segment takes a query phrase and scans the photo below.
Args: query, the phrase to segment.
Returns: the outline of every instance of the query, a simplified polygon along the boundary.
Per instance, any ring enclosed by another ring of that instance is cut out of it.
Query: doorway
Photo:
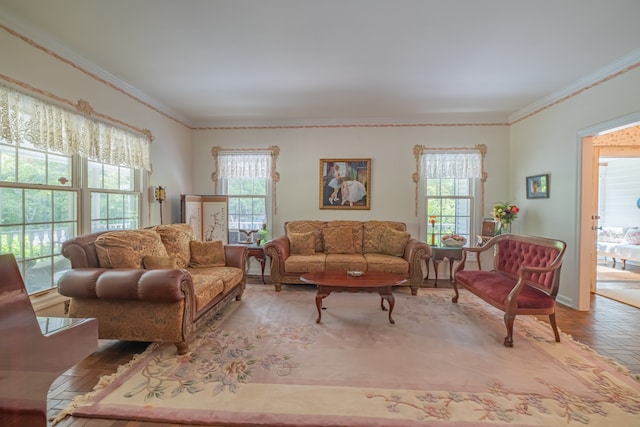
[[[578,310],[589,310],[591,294],[598,291],[598,263],[599,259],[596,246],[600,224],[599,207],[599,173],[600,151],[610,154],[614,153],[620,157],[630,156],[634,155],[640,157],[640,113],[605,123],[583,131],[579,135],[579,140],[581,155],[581,196],[580,201],[579,252],[580,288]]]
[[[602,296],[640,308],[640,245],[632,244],[640,241],[640,211],[638,203],[639,192],[637,183],[640,182],[640,140],[637,146],[604,146],[596,147],[594,154],[599,152],[598,191],[597,269],[596,286],[595,293]]]

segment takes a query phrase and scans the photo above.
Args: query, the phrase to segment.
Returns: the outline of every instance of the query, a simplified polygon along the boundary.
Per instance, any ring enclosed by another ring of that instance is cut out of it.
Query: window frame
[[[422,145],[415,145],[413,149],[416,165],[416,170],[412,176],[415,186],[415,213],[419,218],[419,228],[420,236],[427,236],[427,242],[431,245],[431,225],[429,222],[429,215],[427,212],[426,178],[422,176],[422,167],[421,169],[422,156],[429,153],[448,152],[452,153],[461,152],[478,152],[480,155],[480,177],[476,178],[470,178],[469,190],[473,197],[473,201],[470,205],[470,212],[469,237],[467,240],[467,246],[471,246],[471,237],[477,234],[476,230],[480,230],[482,219],[482,215],[478,215],[477,212],[484,212],[484,196],[485,190],[484,186],[487,179],[488,175],[484,167],[484,162],[487,151],[486,145],[482,144],[478,144],[472,147],[441,147],[435,148]]]
[[[137,218],[130,228],[139,228],[148,209],[145,205],[142,190],[148,179],[148,173],[141,169],[136,169],[118,165],[119,169],[123,167],[131,169],[133,180],[131,190],[100,189],[88,187],[88,169],[89,160],[78,155],[64,155],[48,150],[41,150],[28,146],[22,146],[0,141],[0,145],[15,150],[13,161],[15,169],[13,174],[15,181],[0,181],[0,189],[11,189],[22,192],[21,223],[0,224],[0,232],[10,228],[19,229],[20,248],[11,252],[15,255],[29,295],[36,296],[55,290],[58,275],[70,267],[70,261],[61,255],[60,248],[63,241],[54,231],[66,229],[65,240],[76,236],[93,232],[91,225],[94,220],[91,207],[91,196],[96,192],[118,195],[134,195],[137,199]],[[24,192],[34,190],[51,192],[51,198],[57,192],[67,192],[74,194],[75,209],[68,218],[55,218],[54,205],[51,205],[50,219],[46,221],[30,221],[24,217],[25,201]],[[31,152],[42,153],[47,157],[51,155],[69,158],[69,177],[58,178],[59,185],[49,184],[50,162],[45,162],[44,183],[20,182],[21,154],[22,149]],[[29,227],[39,224],[49,229],[51,247],[46,254],[28,253],[26,246]],[[46,268],[38,282],[47,278],[51,281],[45,286],[36,288],[31,270],[28,266],[34,263],[49,264]],[[65,227],[59,226],[66,223]]]

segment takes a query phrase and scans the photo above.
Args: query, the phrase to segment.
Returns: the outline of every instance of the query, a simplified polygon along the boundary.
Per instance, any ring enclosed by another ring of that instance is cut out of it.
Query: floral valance
[[[270,154],[262,153],[239,153],[235,154],[229,153],[221,153],[218,157],[218,176],[221,178],[271,178],[272,159]]]
[[[0,138],[5,142],[17,145],[27,144],[41,150],[54,152],[66,155],[77,155],[96,161],[110,164],[126,166],[138,169],[151,170],[150,157],[150,141],[146,135],[135,133],[89,116],[42,100],[0,84]]]
[[[429,179],[448,179],[452,178],[467,179],[480,179],[481,187],[482,212],[484,209],[484,183],[488,176],[484,169],[484,158],[488,148],[483,144],[479,144],[475,146],[467,148],[435,148],[418,145],[414,146],[413,151],[416,163],[416,170],[412,175],[412,179],[415,184],[415,214],[418,215],[418,189],[420,180],[424,178]]]

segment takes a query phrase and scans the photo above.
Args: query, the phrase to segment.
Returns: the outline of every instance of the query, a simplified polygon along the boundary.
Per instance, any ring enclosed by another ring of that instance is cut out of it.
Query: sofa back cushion
[[[146,255],[157,256],[168,256],[159,234],[151,230],[117,230],[103,233],[96,238],[95,245],[100,267],[105,268],[135,268],[140,269],[144,268],[142,260]]]
[[[344,225],[342,226],[328,226],[323,231],[325,251],[328,254],[354,254],[354,248],[352,226]]]
[[[289,235],[291,233],[298,233],[313,232],[315,239],[315,252],[324,252],[324,243],[322,230],[326,224],[326,221],[307,220],[301,220],[299,221],[290,221],[285,224],[285,235]]]
[[[293,255],[302,255],[307,256],[314,255],[315,251],[315,235],[313,231],[302,233],[289,233],[288,238],[290,242],[290,253]]]
[[[189,242],[194,239],[193,227],[189,224],[177,223],[175,224],[159,225],[150,228],[159,234],[168,254],[175,257],[177,268],[187,268],[190,261],[190,246]]]
[[[190,251],[191,257],[189,267],[218,267],[226,265],[226,260],[223,242],[221,240],[211,241],[204,241],[192,240],[190,243]]]
[[[406,231],[406,226],[403,222],[385,221],[377,221],[373,220],[364,222],[363,227],[363,246],[362,253],[380,253],[380,244],[383,232],[388,228],[399,231]]]
[[[404,231],[400,231],[389,227],[386,227],[382,233],[380,239],[380,247],[379,252],[383,254],[400,257],[404,255],[405,248],[410,238],[410,234]]]
[[[626,233],[623,239],[623,243],[628,244],[640,245],[640,230],[636,228],[630,228]]]

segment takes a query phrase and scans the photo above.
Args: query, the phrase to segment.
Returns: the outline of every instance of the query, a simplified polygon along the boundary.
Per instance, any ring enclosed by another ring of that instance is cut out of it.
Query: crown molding
[[[552,105],[571,97],[584,90],[607,80],[618,73],[620,73],[631,67],[640,65],[640,49],[636,49],[629,54],[623,57],[617,61],[604,67],[593,73],[575,82],[516,111],[509,116],[509,123],[511,124],[524,118],[534,114]]]
[[[141,103],[146,105],[154,109],[170,118],[187,126],[190,126],[189,120],[182,114],[172,109],[123,80],[101,68],[81,55],[58,42],[50,36],[45,34],[39,29],[16,18],[12,15],[4,10],[0,4],[0,24],[13,31],[23,38],[27,38],[34,46],[50,51],[64,59],[74,66],[90,75],[94,76],[103,81]]]

